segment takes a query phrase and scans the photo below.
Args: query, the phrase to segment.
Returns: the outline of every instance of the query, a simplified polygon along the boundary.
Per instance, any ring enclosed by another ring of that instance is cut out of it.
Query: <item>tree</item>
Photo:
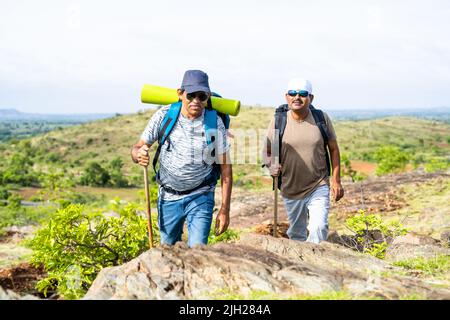
[[[99,163],[95,162],[90,162],[85,169],[85,171],[83,174],[80,179],[80,183],[83,185],[96,186],[106,186],[109,182],[111,177],[107,170],[100,165]]]
[[[129,186],[128,180],[125,178],[122,172],[123,164],[123,162],[120,157],[115,157],[117,158],[112,159],[109,164],[111,178],[110,179],[110,183],[112,186],[120,188],[121,187],[125,187]]]

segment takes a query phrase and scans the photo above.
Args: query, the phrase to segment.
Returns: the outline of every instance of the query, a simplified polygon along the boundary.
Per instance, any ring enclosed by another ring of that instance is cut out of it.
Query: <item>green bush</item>
[[[11,195],[11,193],[5,188],[0,188],[0,200],[7,200]]]
[[[124,176],[122,170],[124,163],[118,156],[110,161],[108,166],[110,170],[110,184],[114,187],[120,188],[122,187],[126,187],[130,186],[128,181]]]
[[[107,217],[96,211],[86,212],[83,205],[70,204],[66,207],[57,211],[52,218],[36,235],[29,244],[34,251],[31,263],[36,266],[43,265],[48,274],[46,278],[38,282],[37,288],[46,294],[49,289],[58,291],[61,296],[67,299],[77,299],[84,295],[101,269],[105,267],[120,265],[136,257],[148,248],[147,225],[146,219],[139,215],[135,204],[129,204],[120,209],[117,217]],[[153,228],[157,234],[157,227],[154,222]]]
[[[388,223],[383,221],[380,215],[374,214],[368,214],[363,210],[359,210],[359,213],[345,220],[346,227],[353,233],[355,242],[352,248],[362,252],[370,254],[378,258],[382,259],[384,258],[386,249],[389,241],[396,236],[407,234],[407,230],[399,221],[395,220]]]
[[[393,146],[381,146],[375,153],[374,158],[377,160],[378,164],[376,171],[376,174],[379,176],[384,174],[395,173],[403,172],[409,160],[409,155],[397,147]]]
[[[239,238],[239,232],[229,228],[223,233],[217,236],[215,234],[215,220],[213,220],[211,227],[211,228],[208,239],[208,244],[211,245],[220,242],[228,242],[237,241]]]
[[[108,185],[110,179],[110,175],[106,169],[102,167],[99,163],[95,162],[90,162],[85,169],[83,174],[80,178],[80,182],[82,185],[95,186],[104,186]]]
[[[434,157],[427,162],[424,167],[426,172],[433,172],[442,170],[443,171],[449,170],[450,166],[450,160],[446,158],[442,157]]]
[[[111,203],[110,208],[119,216],[105,216],[99,211],[88,211],[84,205],[69,204],[63,208],[56,211],[44,226],[28,244],[33,250],[32,264],[36,266],[44,266],[48,276],[37,283],[37,288],[46,295],[48,290],[56,290],[64,299],[78,299],[85,294],[101,269],[105,267],[116,266],[129,261],[148,249],[147,219],[138,213],[139,206],[134,203],[124,203],[117,198]],[[214,236],[214,221],[209,236],[209,245],[222,241],[236,241],[240,235],[231,228],[219,236]],[[155,244],[159,242],[159,232],[156,215],[152,216],[152,222]]]

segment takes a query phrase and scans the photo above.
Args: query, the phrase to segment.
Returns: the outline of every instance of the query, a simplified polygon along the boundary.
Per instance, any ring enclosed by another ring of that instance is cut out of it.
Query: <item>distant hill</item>
[[[86,164],[91,161],[96,161],[103,164],[118,156],[124,163],[124,171],[127,176],[142,176],[142,169],[130,161],[130,147],[138,141],[149,119],[156,110],[145,110],[147,111],[124,115],[119,115],[109,118],[62,128],[31,138],[31,143],[42,150],[43,155],[56,155],[62,165],[70,166],[70,170],[76,175],[80,175],[83,171]],[[429,156],[444,156],[450,154],[450,125],[439,121],[420,119],[409,117],[389,117],[377,119],[356,121],[346,120],[337,120],[333,122],[338,137],[341,153],[346,154],[351,160],[368,161],[373,161],[373,154],[378,147],[388,144],[397,146],[410,154],[413,158],[422,157],[427,160]],[[231,131],[239,135],[238,129],[266,129],[274,112],[274,108],[242,107],[239,117],[231,117]],[[236,175],[240,172],[245,176],[260,176],[260,166],[253,164],[236,165]],[[0,151],[0,158],[15,150],[9,148],[9,144],[4,143]],[[42,159],[41,167],[43,171],[48,166],[55,166],[56,163],[43,163],[47,160]],[[248,147],[253,150],[257,147],[257,143],[249,143]],[[151,153],[153,158],[155,144]],[[237,135],[233,143],[238,141]]]
[[[395,116],[407,116],[425,119],[438,120],[450,123],[450,107],[440,107],[436,108],[407,109],[399,109],[385,110],[381,109],[369,110],[350,110],[352,109],[345,110],[327,110],[325,107],[324,109],[333,119],[338,120],[364,120],[388,117]]]
[[[114,116],[114,113],[108,114],[50,114],[28,113],[21,112],[15,109],[0,109],[0,122],[11,121],[34,121],[58,123],[68,122],[73,123],[80,123],[92,121],[107,118]]]

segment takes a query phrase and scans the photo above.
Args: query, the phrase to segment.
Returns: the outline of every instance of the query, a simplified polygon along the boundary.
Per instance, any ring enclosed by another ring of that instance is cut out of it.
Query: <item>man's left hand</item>
[[[221,234],[227,230],[229,223],[230,219],[229,214],[229,209],[222,207],[221,208],[218,213],[216,219],[215,231],[215,235],[217,236]]]
[[[333,198],[336,202],[340,200],[344,195],[344,190],[340,182],[333,181],[331,184],[331,190]]]

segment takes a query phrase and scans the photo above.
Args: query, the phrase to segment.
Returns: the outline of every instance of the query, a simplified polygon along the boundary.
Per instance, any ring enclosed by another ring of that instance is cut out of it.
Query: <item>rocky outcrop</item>
[[[417,233],[408,233],[407,235],[396,237],[388,247],[385,256],[386,260],[393,262],[421,257],[427,259],[433,258],[439,255],[450,255],[450,250],[448,247],[442,246],[440,241],[429,236],[416,234]]]
[[[101,271],[89,290],[84,299],[210,299],[212,295],[225,289],[245,297],[253,291],[259,290],[278,295],[282,298],[300,294],[318,294],[331,291],[345,291],[354,296],[377,296],[389,299],[396,299],[406,295],[416,294],[433,299],[450,299],[450,290],[434,288],[415,278],[396,276],[393,272],[396,268],[381,260],[355,252],[335,244],[324,242],[319,245],[260,235],[248,234],[241,237],[238,243],[222,243],[210,246],[200,246],[188,249],[183,242],[173,246],[162,246],[149,250],[130,262],[121,266],[106,268]]]
[[[35,296],[31,295],[26,295],[22,296],[10,290],[4,290],[0,285],[0,300],[39,300],[39,298]]]

